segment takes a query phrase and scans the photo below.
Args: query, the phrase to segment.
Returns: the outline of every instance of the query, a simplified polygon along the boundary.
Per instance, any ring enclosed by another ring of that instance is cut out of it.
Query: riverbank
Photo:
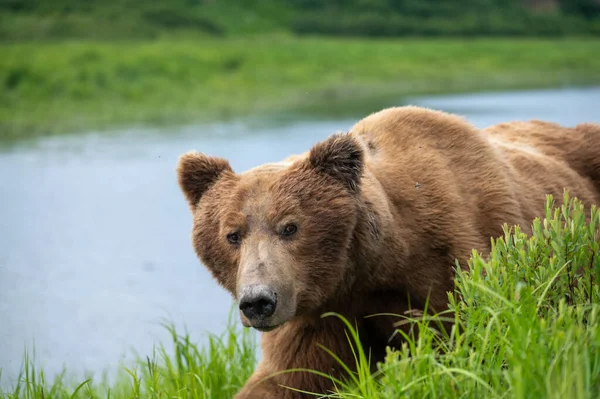
[[[354,104],[418,94],[499,90],[593,84],[600,83],[600,58],[592,56],[600,52],[600,39],[391,39],[385,40],[310,38],[271,35],[246,38],[211,39],[167,38],[156,40],[100,42],[92,41],[1,43],[0,82],[4,83],[0,95],[0,140],[16,140],[39,136],[132,125],[181,124],[300,109],[307,112],[321,112],[325,108],[342,108]]]
[[[448,337],[442,337],[429,328],[436,320],[402,320],[417,325],[421,335],[417,341],[409,339],[406,347],[389,355],[374,376],[370,373],[366,354],[353,333],[349,333],[349,343],[355,346],[359,372],[351,375],[350,382],[338,383],[341,392],[327,397],[343,399],[357,398],[370,399],[441,397],[448,398],[582,398],[595,397],[600,387],[600,314],[598,276],[600,269],[598,234],[600,212],[592,210],[589,224],[585,220],[590,211],[566,197],[566,201],[547,202],[546,220],[535,222],[531,239],[516,229],[496,241],[489,259],[473,254],[468,273],[459,273],[457,279],[458,296],[449,302],[462,329]],[[174,349],[161,347],[132,367],[124,369],[119,380],[107,383],[91,378],[73,386],[63,374],[53,383],[44,379],[43,371],[36,370],[28,358],[20,382],[11,392],[0,392],[0,398],[12,399],[55,398],[196,398],[229,399],[244,383],[254,368],[257,350],[253,332],[242,331],[232,323],[230,329],[221,337],[211,337],[205,345],[195,346],[188,335],[180,336],[171,328]]]

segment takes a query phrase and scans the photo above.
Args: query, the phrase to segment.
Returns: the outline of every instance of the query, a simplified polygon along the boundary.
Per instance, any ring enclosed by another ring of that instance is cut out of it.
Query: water
[[[353,118],[309,120],[304,117],[289,117],[268,121],[250,121],[160,130],[148,130],[79,135],[48,139],[0,151],[0,361],[4,384],[13,380],[20,368],[24,349],[35,345],[37,359],[51,377],[65,366],[72,371],[90,371],[96,373],[116,368],[133,349],[142,355],[151,353],[155,342],[170,342],[167,333],[159,324],[164,317],[180,328],[185,327],[200,342],[204,332],[223,332],[232,303],[229,295],[216,284],[197,260],[192,250],[189,235],[192,220],[176,182],[175,167],[178,156],[192,148],[229,159],[233,167],[239,171],[303,151],[335,131],[346,130],[359,118],[374,110],[366,106],[364,113]],[[389,104],[408,103],[446,110],[463,115],[479,127],[508,120],[538,118],[570,125],[585,121],[599,122],[600,87],[590,88],[416,98]]]

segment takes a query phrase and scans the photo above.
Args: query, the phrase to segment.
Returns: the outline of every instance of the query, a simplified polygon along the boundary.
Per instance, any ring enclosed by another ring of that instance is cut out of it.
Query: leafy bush
[[[223,28],[210,19],[197,13],[190,12],[190,10],[182,9],[175,9],[162,7],[158,7],[144,11],[142,15],[150,24],[157,26],[170,29],[178,28],[185,29],[194,29],[208,33],[214,36],[221,36],[225,33]]]
[[[454,18],[449,18],[438,15],[425,18],[401,14],[387,14],[371,12],[366,12],[358,15],[348,14],[326,13],[307,13],[298,15],[292,20],[291,27],[292,31],[300,35],[309,34],[316,34],[346,36],[392,37],[399,36],[561,36],[579,34],[597,34],[597,29],[594,21],[585,21],[580,18],[566,16],[555,13],[538,14],[522,13],[503,14],[499,13],[477,14],[467,12]]]

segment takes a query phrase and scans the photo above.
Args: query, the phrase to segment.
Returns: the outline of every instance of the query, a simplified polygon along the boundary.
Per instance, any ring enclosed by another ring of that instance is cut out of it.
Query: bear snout
[[[241,293],[239,300],[239,308],[244,315],[250,321],[252,325],[263,325],[267,318],[271,317],[275,312],[277,305],[277,294],[269,286],[262,284],[256,284],[243,287]]]

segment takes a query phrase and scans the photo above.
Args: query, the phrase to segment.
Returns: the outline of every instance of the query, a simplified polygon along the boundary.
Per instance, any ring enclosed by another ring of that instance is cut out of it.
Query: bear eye
[[[288,224],[282,229],[281,234],[281,235],[285,237],[289,237],[293,235],[297,232],[297,226],[294,224]]]
[[[230,244],[240,244],[241,242],[241,237],[239,233],[238,232],[234,232],[234,233],[227,234],[227,236],[226,237]]]

